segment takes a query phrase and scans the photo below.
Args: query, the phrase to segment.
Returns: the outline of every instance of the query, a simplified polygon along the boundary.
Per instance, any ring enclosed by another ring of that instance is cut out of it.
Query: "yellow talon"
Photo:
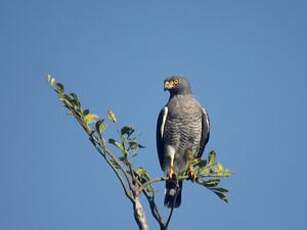
[[[169,177],[171,179],[175,179],[176,176],[174,171],[172,167],[170,170]]]
[[[173,163],[174,159],[172,158],[170,163],[170,167],[169,178],[171,179],[175,179],[176,177],[176,175],[174,169],[174,161]]]
[[[197,176],[193,170],[192,166],[190,166],[189,169],[188,174],[190,179],[194,182],[196,180]]]

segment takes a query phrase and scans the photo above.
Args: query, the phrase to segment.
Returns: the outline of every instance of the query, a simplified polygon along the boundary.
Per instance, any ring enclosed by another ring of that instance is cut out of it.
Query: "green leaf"
[[[129,144],[129,149],[132,150],[138,150],[139,148],[139,144],[135,141],[130,141]]]
[[[224,193],[230,192],[229,191],[229,190],[225,188],[214,188],[214,190]]]
[[[120,159],[118,160],[125,162],[126,161],[126,157],[125,156],[121,156],[117,158]]]
[[[207,161],[206,160],[198,159],[194,159],[194,161],[192,163],[193,167],[197,167],[201,169],[207,166]]]
[[[100,134],[102,134],[105,130],[107,127],[106,123],[105,125],[103,118],[102,120],[98,120],[95,125],[96,131]]]
[[[216,172],[218,176],[223,176],[224,170],[225,172],[224,166],[220,163],[218,163],[216,167]]]
[[[201,168],[199,171],[200,176],[209,176],[210,174],[210,168],[206,166],[206,167]]]
[[[229,169],[225,169],[224,172],[223,176],[228,177],[233,175],[233,174]]]
[[[134,150],[134,151],[139,149],[140,148],[145,148],[145,147],[137,142],[138,141],[132,140],[134,141],[129,141],[129,148],[130,150]]]
[[[120,149],[120,150],[123,154],[126,159],[128,155],[128,153],[125,149],[122,143],[117,142],[115,139],[110,138],[109,141],[109,143],[113,145],[119,149]]]
[[[143,183],[150,180],[150,177],[146,170],[143,168],[141,167],[135,170],[135,171],[138,176],[144,180],[142,181],[141,182]]]
[[[74,104],[78,107],[82,106],[81,105],[78,97],[75,93],[70,93],[70,95],[72,98],[74,102]]]
[[[227,203],[228,203],[228,200],[225,194],[221,192],[215,191],[213,192],[221,199]]]
[[[134,171],[139,181],[143,184],[147,182],[151,179],[149,175],[145,169],[141,167],[135,170]],[[154,190],[152,186],[153,185],[147,185],[145,189],[146,189],[147,192],[152,193],[154,192]]]
[[[65,94],[61,96],[60,95],[59,99],[64,105],[64,106],[70,110],[72,110],[74,106],[72,102],[71,103],[71,98],[67,95]]]
[[[217,176],[224,177],[228,177],[232,175],[232,172],[224,167],[223,164],[219,163],[214,166],[213,170],[216,175]]]
[[[95,114],[91,113],[90,113],[88,114],[84,117],[84,119],[85,123],[89,125],[90,124],[98,121],[99,120],[99,116]]]
[[[212,190],[217,191],[222,193],[226,193],[230,191],[226,189],[221,187],[217,187],[219,188],[212,188]]]
[[[138,147],[140,148],[144,148],[146,147],[140,144],[138,144]]]
[[[118,148],[122,148],[122,144],[116,141],[115,139],[111,138],[109,139],[109,143],[113,145]]]
[[[211,179],[207,180],[200,183],[206,187],[213,187],[217,186],[220,182],[220,179]]]
[[[216,162],[216,155],[215,151],[211,151],[209,154],[208,159],[208,164],[211,165],[215,164]]]
[[[113,111],[108,111],[107,115],[108,119],[114,123],[118,122],[117,121],[115,113],[111,112]]]
[[[56,79],[49,74],[48,73],[47,79],[48,77],[48,82],[53,89],[59,94],[63,94],[64,92],[64,88],[63,84],[57,82]]]
[[[54,86],[56,82],[55,78],[53,78],[49,73],[47,76],[48,83],[49,83],[51,87],[55,87]]]
[[[129,126],[124,126],[121,130],[121,135],[127,135],[129,137],[133,134],[135,130],[131,127]]]
[[[64,85],[60,83],[57,82],[56,85],[55,89],[58,94],[63,94],[64,92]]]
[[[227,189],[219,187],[220,188],[208,188],[213,192],[221,199],[227,203],[228,203],[228,200],[226,194],[228,191]]]
[[[135,170],[136,174],[140,176],[141,178],[144,174],[145,176],[146,170],[144,168],[140,167],[141,168],[138,168]]]
[[[83,116],[85,116],[89,114],[90,112],[90,110],[88,109],[84,109],[83,112]]]
[[[62,97],[66,100],[67,100],[72,103],[73,103],[73,98],[69,95],[65,94],[60,97]]]
[[[70,93],[70,95],[75,101],[79,101],[79,100],[78,96],[74,93]]]

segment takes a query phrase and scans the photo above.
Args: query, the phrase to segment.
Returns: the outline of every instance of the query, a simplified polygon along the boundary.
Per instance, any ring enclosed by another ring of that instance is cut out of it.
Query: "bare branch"
[[[149,230],[149,228],[145,214],[145,212],[140,200],[139,196],[135,197],[134,200],[133,204],[134,210],[134,216],[136,221],[138,225],[140,230]]]
[[[154,178],[142,184],[141,185],[140,190],[139,188],[139,192],[142,192],[146,187],[155,183],[156,183],[167,180],[167,177],[157,177],[155,178]]]
[[[169,214],[166,224],[165,225],[167,230],[169,224],[172,217],[173,211],[174,211],[174,207],[172,207]]]
[[[119,162],[116,162],[117,158],[112,156],[113,154],[111,153],[106,149],[105,148],[102,150],[100,145],[97,145],[97,143],[94,138],[93,137],[93,135],[89,136],[92,137],[94,140],[95,141],[92,141],[96,149],[100,154],[106,161],[107,163],[111,168],[120,182],[121,185],[124,191],[126,196],[132,201],[133,200],[133,196],[124,181],[118,169],[116,169],[112,163],[108,158],[108,156],[112,158],[119,166],[121,170],[126,178],[127,182],[129,180],[127,176],[125,171],[122,168],[122,167]]]
[[[172,206],[167,220],[165,226],[166,228],[164,229],[167,229],[171,220],[173,214],[175,202],[177,198],[179,189],[179,187],[177,183],[176,189],[175,198],[174,198]]]
[[[165,227],[165,224],[163,219],[159,212],[159,210],[154,200],[154,196],[150,196],[146,190],[143,190],[145,196],[149,204],[151,212],[153,216],[159,224],[162,230],[162,227]]]

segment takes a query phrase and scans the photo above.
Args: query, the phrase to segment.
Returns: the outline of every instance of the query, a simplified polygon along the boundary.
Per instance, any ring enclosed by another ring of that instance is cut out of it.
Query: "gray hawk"
[[[169,208],[175,208],[179,207],[181,203],[182,181],[176,180],[176,176],[186,171],[188,166],[188,161],[192,158],[187,156],[187,152],[189,152],[193,159],[201,157],[209,138],[210,130],[210,124],[208,114],[207,112],[193,96],[191,90],[189,82],[182,76],[175,75],[169,78],[164,81],[164,90],[168,90],[170,94],[169,101],[160,112],[157,123],[156,136],[156,143],[160,166],[167,176],[166,185],[166,192],[164,201],[164,205]]]

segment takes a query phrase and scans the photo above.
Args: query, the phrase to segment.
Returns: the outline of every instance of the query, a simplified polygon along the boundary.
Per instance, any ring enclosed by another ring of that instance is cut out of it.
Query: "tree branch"
[[[143,190],[148,186],[153,184],[156,183],[167,180],[167,177],[158,177],[154,178],[140,185],[142,186],[139,188],[139,192],[145,191]]]
[[[133,204],[134,212],[134,216],[136,221],[138,225],[140,230],[149,230],[149,228],[146,217],[145,212],[140,200],[139,196],[136,196],[134,199]]]
[[[146,190],[143,190],[143,192],[149,204],[151,212],[153,216],[159,224],[161,228],[165,226],[164,220],[163,219],[159,212],[159,210],[154,200],[154,195],[150,196]]]
[[[124,191],[126,196],[132,201],[133,200],[133,196],[131,192],[132,191],[128,189],[124,181],[124,180],[120,174],[118,169],[116,169],[112,163],[108,158],[108,156],[112,158],[118,165],[123,173],[127,181],[129,182],[129,179],[124,170],[120,164],[121,163],[117,161],[116,157],[112,156],[113,154],[108,151],[105,147],[102,149],[101,149],[102,147],[97,141],[93,135],[91,133],[90,137],[91,141],[96,149],[105,160],[107,163],[111,168],[120,182],[121,185]]]
[[[174,199],[173,204],[170,211],[168,218],[165,225],[165,229],[167,229],[171,220],[173,214],[175,202],[177,198],[178,192],[178,185],[177,185],[175,198]]]

